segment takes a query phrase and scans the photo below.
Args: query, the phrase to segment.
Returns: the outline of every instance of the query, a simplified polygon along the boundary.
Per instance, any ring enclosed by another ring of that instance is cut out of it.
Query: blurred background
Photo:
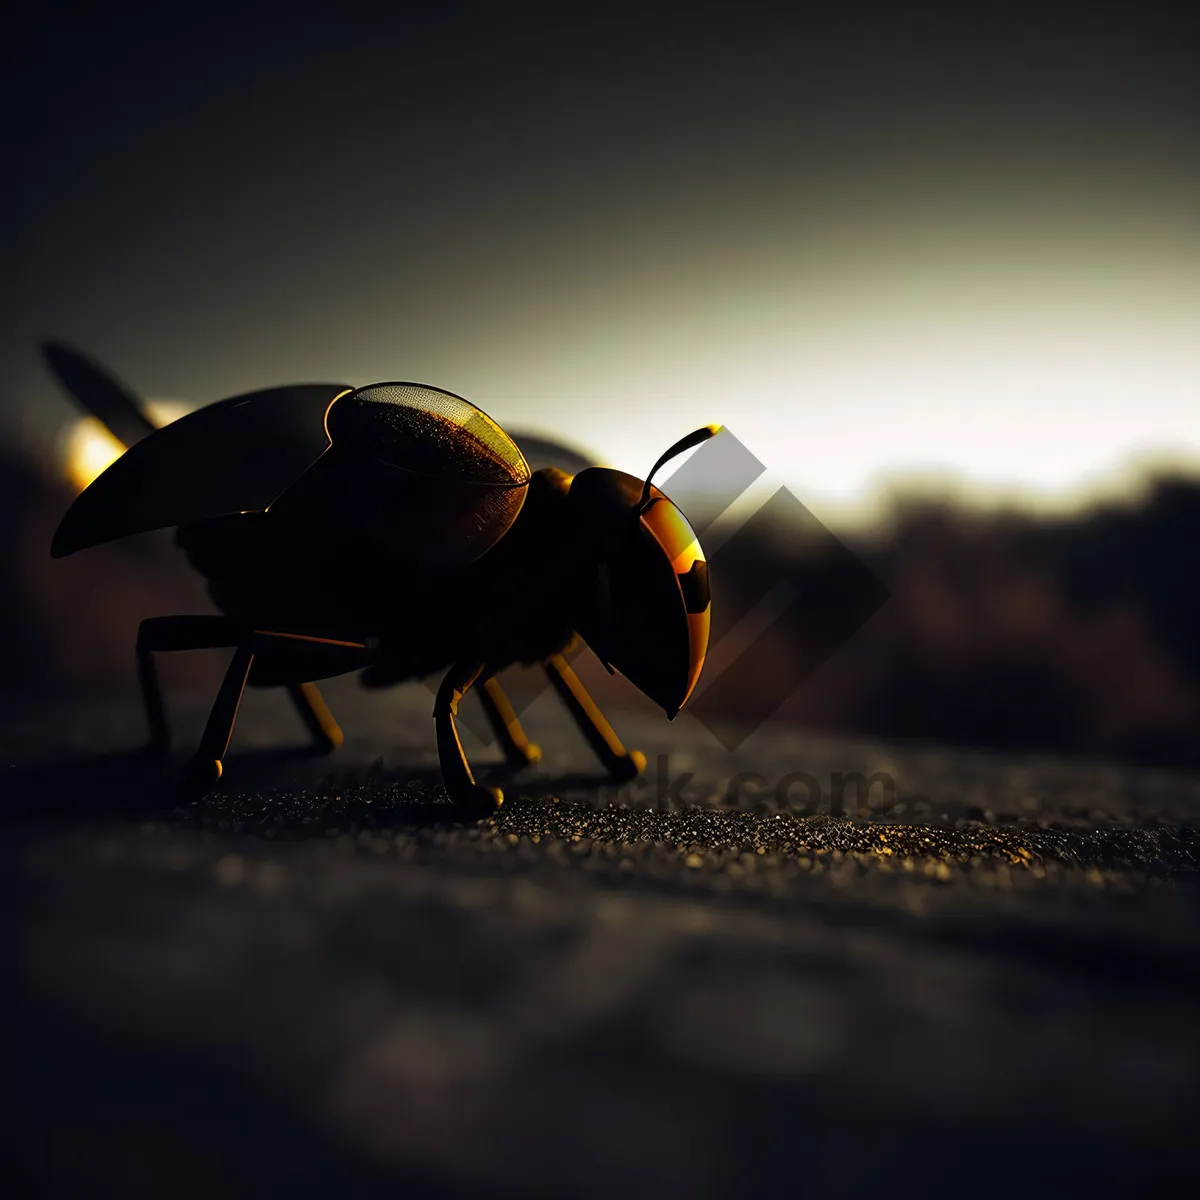
[[[4,318],[0,338],[0,675],[4,695],[101,696],[133,687],[133,637],[142,616],[209,609],[165,534],[146,535],[53,563],[48,542],[72,495],[117,452],[52,379],[37,353],[41,338],[62,337],[103,361],[168,419],[201,403],[284,381],[418,379],[468,396],[506,426],[555,438],[640,476],[666,444],[702,422],[722,421],[766,468],[736,519],[785,486],[880,579],[891,598],[796,690],[779,714],[801,725],[884,736],[1190,763],[1200,747],[1200,202],[1196,10],[1171,4],[893,5],[794,4],[785,18],[752,7],[479,13],[454,5],[382,15],[344,3],[316,18],[295,7],[28,8],[12,19],[3,74],[9,179],[3,194]],[[745,541],[713,581],[718,604],[752,600],[762,580],[802,570],[813,540],[784,525]],[[778,630],[777,671],[786,679],[837,615],[816,604],[812,639]],[[172,684],[211,686],[216,668],[176,658]],[[729,686],[711,701],[735,711],[752,701]]]

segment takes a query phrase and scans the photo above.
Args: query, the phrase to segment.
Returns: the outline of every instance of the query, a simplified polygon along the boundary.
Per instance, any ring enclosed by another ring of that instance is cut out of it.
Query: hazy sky
[[[40,9],[13,44],[4,82],[15,115],[5,219],[4,417],[44,443],[70,414],[35,358],[36,338],[53,333],[89,349],[150,395],[200,400],[297,378],[416,379],[463,393],[506,424],[558,432],[639,473],[671,439],[711,419],[724,422],[815,509],[862,499],[884,475],[947,468],[974,482],[1063,492],[1147,449],[1200,456],[1200,141],[1197,137],[1197,18],[1177,6],[826,6],[797,7],[789,19],[666,13],[623,20],[575,15],[518,23],[445,8],[436,19],[351,20],[345,5],[318,24],[293,7],[283,19],[255,9],[100,13],[84,22]]]

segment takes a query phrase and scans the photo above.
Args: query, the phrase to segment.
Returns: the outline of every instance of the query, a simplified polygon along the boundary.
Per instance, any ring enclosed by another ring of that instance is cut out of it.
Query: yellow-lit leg
[[[483,670],[482,664],[456,664],[447,674],[439,688],[435,702],[434,713],[438,752],[443,779],[452,803],[466,819],[477,819],[493,814],[503,801],[503,793],[499,788],[477,785],[467,760],[459,736],[456,723],[459,702],[476,681]]]
[[[315,684],[310,682],[288,686],[287,691],[311,736],[315,747],[321,752],[329,753],[341,746],[344,740],[344,735]]]
[[[363,644],[302,634],[257,630],[247,633],[228,618],[212,615],[154,617],[141,623],[137,644],[138,673],[150,732],[150,749],[161,752],[169,747],[169,732],[154,656],[156,652],[238,647],[209,718],[200,748],[190,763],[189,775],[208,786],[221,777],[222,764],[256,650],[287,653],[290,649],[317,650],[344,657],[351,670],[354,656],[366,649]],[[343,735],[315,685],[310,682],[289,686],[287,690],[318,747],[331,751],[342,743]]]
[[[606,770],[619,782],[627,782],[641,774],[646,765],[645,756],[637,750],[627,751],[566,660],[562,655],[553,655],[543,665],[550,682],[568,709],[582,733]]]
[[[513,770],[536,764],[541,758],[541,748],[528,740],[512,705],[495,677],[489,677],[484,683],[478,694],[488,721],[504,752],[506,762]]]
[[[217,695],[198,748],[188,767],[188,775],[191,780],[204,786],[212,786],[220,779],[222,772],[222,760],[228,749],[241,700],[254,658],[254,652],[243,644],[236,649]]]

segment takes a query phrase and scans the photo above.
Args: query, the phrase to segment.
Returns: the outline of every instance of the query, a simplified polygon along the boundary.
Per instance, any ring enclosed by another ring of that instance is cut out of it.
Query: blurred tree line
[[[743,612],[762,596],[766,582],[788,577],[811,599],[802,631],[785,621],[772,631],[769,656],[750,678],[730,674],[705,702],[733,713],[754,709],[755,689],[770,688],[772,670],[784,681],[803,676],[817,643],[839,644],[849,618],[838,573],[870,570],[891,594],[884,604],[794,692],[778,715],[808,727],[876,736],[1109,756],[1183,765],[1200,761],[1200,634],[1193,616],[1200,608],[1200,483],[1174,476],[1160,479],[1137,501],[1106,504],[1076,516],[1048,519],[1004,512],[970,511],[930,501],[899,503],[888,525],[871,543],[831,556],[829,544],[783,522],[732,542],[713,557],[714,608]],[[211,611],[202,582],[191,574],[166,533],[145,535],[56,562],[49,557],[49,538],[73,496],[70,487],[11,449],[0,457],[0,588],[0,678],[4,695],[99,696],[135,687],[133,648],[138,622],[147,615]],[[215,685],[220,665],[179,654],[163,664],[173,684]]]

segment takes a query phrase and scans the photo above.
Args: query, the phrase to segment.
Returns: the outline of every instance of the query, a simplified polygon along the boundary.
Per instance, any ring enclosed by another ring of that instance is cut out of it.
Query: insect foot
[[[456,816],[466,821],[480,820],[494,815],[503,802],[504,797],[501,788],[479,785],[474,785],[452,792],[451,799]]]
[[[214,786],[220,779],[223,772],[222,760],[205,758],[198,756],[190,760],[187,769],[189,778],[199,784],[206,786]]]
[[[642,752],[635,750],[629,750],[622,756],[613,760],[610,765],[610,773],[615,781],[622,783],[629,782],[641,775],[645,770],[647,763],[646,757]]]
[[[204,757],[199,754],[190,759],[184,771],[181,789],[184,795],[192,800],[205,794],[217,785],[222,776],[222,762],[218,759]]]
[[[542,760],[542,751],[539,745],[535,743],[527,743],[519,759],[511,764],[513,766],[517,768],[535,766]]]

